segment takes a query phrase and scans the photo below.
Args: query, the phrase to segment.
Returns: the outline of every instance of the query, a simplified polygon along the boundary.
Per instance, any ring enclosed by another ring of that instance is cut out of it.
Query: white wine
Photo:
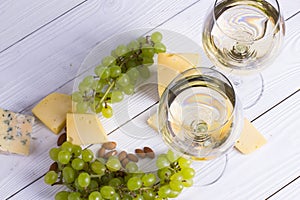
[[[214,77],[207,75],[192,75],[184,79],[173,82],[173,86],[169,87],[169,92],[163,98],[165,99],[166,109],[162,108],[160,114],[165,113],[165,117],[160,119],[160,131],[162,134],[165,142],[172,148],[189,156],[193,159],[200,160],[212,159],[224,153],[228,148],[232,147],[233,141],[227,139],[237,133],[234,127],[237,125],[235,120],[236,108],[235,110],[236,102],[235,93],[230,85]]]
[[[282,41],[284,33],[284,23],[279,10],[266,1],[258,0],[246,0],[242,1],[232,0],[226,0],[216,4],[213,10],[208,16],[205,22],[203,34],[203,45],[207,54],[214,63],[218,66],[238,70],[255,70],[259,69],[267,63],[272,61],[277,53]]]

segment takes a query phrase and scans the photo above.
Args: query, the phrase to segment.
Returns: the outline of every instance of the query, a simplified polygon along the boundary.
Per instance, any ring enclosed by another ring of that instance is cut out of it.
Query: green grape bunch
[[[156,159],[156,163],[158,170],[155,172],[144,172],[138,167],[138,163],[131,161],[127,163],[124,168],[117,156],[111,156],[107,158],[100,157],[96,157],[90,149],[81,149],[78,145],[74,145],[69,142],[64,142],[62,146],[57,148],[52,148],[49,152],[49,156],[54,162],[44,177],[44,182],[49,185],[62,185],[68,188],[57,192],[55,196],[55,200],[141,200],[164,200],[178,197],[184,188],[193,186],[193,179],[195,175],[195,171],[191,166],[191,161],[182,157],[180,157],[170,150],[163,154],[158,155]]]
[[[97,113],[102,113],[103,117],[110,118],[114,114],[110,104],[120,102],[123,100],[125,95],[133,95],[135,85],[140,77],[146,79],[151,75],[148,67],[154,63],[154,55],[158,53],[166,52],[166,48],[162,41],[162,34],[159,32],[154,32],[149,36],[141,37],[136,40],[131,41],[128,45],[120,45],[116,47],[116,49],[111,52],[111,55],[104,57],[99,65],[94,68],[94,75],[87,76],[78,84],[78,91],[75,91],[72,95],[72,99],[76,104],[76,112],[83,113],[90,111]]]

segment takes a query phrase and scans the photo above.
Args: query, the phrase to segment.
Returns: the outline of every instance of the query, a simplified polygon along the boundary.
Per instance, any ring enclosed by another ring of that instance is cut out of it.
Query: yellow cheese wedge
[[[96,144],[103,143],[107,141],[107,135],[104,129],[97,116],[98,115],[92,114],[87,114],[71,113],[67,113],[67,140],[73,143],[73,144],[82,145]]]
[[[64,128],[66,121],[66,114],[71,111],[72,107],[72,103],[71,96],[64,94],[56,93],[52,93],[43,99],[32,109],[32,113],[54,133],[57,134]]]
[[[241,153],[245,154],[249,154],[253,152],[262,146],[267,143],[267,142],[263,135],[261,135],[253,125],[246,119],[244,121],[244,126],[241,134],[235,145],[235,146]]]
[[[158,85],[158,89],[159,97],[160,97],[167,86],[178,74],[186,70],[196,66],[199,66],[200,62],[200,56],[199,54],[187,53],[169,54],[171,53],[159,53],[158,56],[158,66],[157,73]]]
[[[235,144],[235,148],[237,148],[241,153],[245,154],[249,154],[253,152],[262,146],[267,142],[263,135],[261,135],[253,125],[246,119],[244,119],[244,126],[242,131],[240,137]],[[156,131],[158,131],[157,117],[154,113],[147,121],[148,125]]]
[[[30,151],[30,144],[33,122],[34,124],[34,117],[17,113],[12,112],[7,110],[0,109],[0,152],[10,153],[14,153],[24,155],[29,155]]]

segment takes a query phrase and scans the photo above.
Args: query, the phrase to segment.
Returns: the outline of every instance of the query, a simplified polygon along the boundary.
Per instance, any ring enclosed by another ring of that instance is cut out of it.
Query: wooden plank
[[[86,0],[81,0],[61,1],[57,0],[51,1],[41,0],[37,1],[33,0],[24,1],[12,0],[0,1],[0,25],[0,52],[1,52],[23,39],[27,37],[34,32],[43,27],[57,18],[63,15],[67,12],[76,7]]]

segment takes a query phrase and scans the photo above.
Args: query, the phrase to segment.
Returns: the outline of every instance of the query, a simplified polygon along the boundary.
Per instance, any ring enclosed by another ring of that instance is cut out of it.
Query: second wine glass
[[[248,108],[254,105],[262,95],[263,89],[263,78],[259,71],[273,62],[279,51],[282,43],[285,32],[285,27],[279,4],[277,0],[215,0],[213,8],[208,14],[205,21],[202,38],[204,50],[212,62],[218,67],[222,67],[229,76],[232,81],[237,87],[240,98],[241,97],[244,108]],[[252,87],[246,87],[250,85]]]

